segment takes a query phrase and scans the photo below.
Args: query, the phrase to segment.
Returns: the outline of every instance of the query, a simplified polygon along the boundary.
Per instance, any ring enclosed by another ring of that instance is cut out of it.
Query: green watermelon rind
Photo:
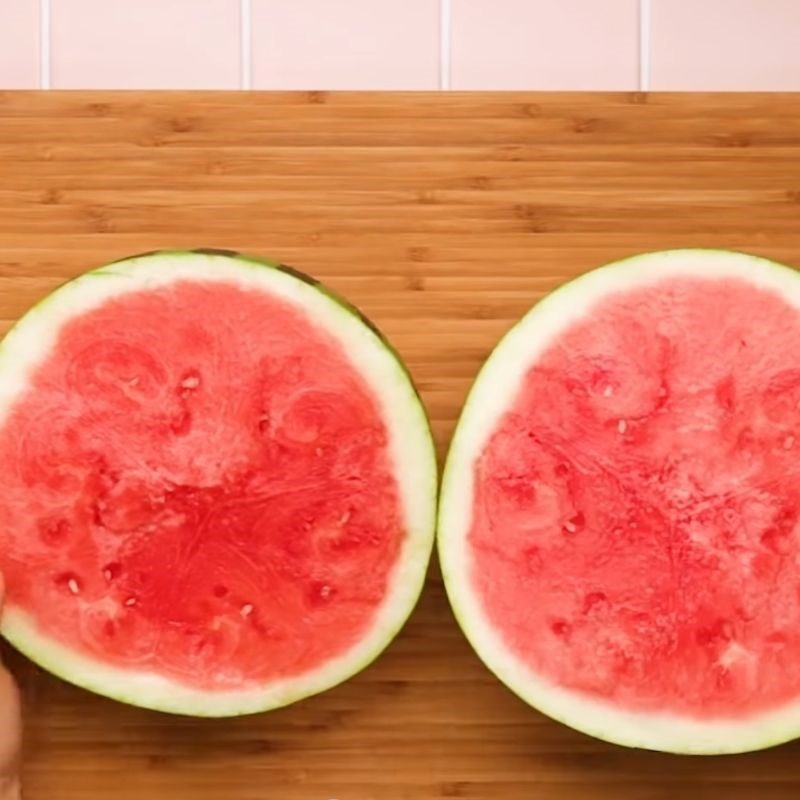
[[[608,703],[564,689],[535,674],[511,653],[481,613],[479,601],[469,587],[468,561],[462,543],[469,523],[467,511],[464,521],[458,522],[459,509],[471,508],[471,486],[466,489],[456,473],[468,474],[470,461],[466,440],[476,410],[483,403],[484,385],[512,396],[502,380],[503,372],[513,372],[513,363],[530,364],[534,358],[523,358],[531,339],[536,336],[545,315],[568,317],[582,295],[588,296],[587,309],[594,300],[628,280],[642,286],[683,269],[683,274],[697,274],[708,263],[708,274],[719,276],[717,263],[723,262],[736,276],[781,293],[800,310],[800,273],[791,267],[769,259],[737,251],[699,248],[649,252],[617,260],[578,276],[544,297],[505,333],[479,371],[468,394],[452,438],[442,474],[437,522],[437,551],[447,595],[456,620],[475,651],[488,669],[511,691],[540,713],[590,736],[621,746],[692,755],[716,755],[758,751],[800,738],[800,701],[778,710],[752,716],[742,720],[715,720],[712,724],[665,713],[630,712],[614,708]],[[554,325],[557,330],[569,323],[561,321]],[[504,369],[504,362],[512,362],[511,370]]]
[[[278,686],[229,692],[191,688],[154,674],[109,665],[80,654],[40,633],[31,619],[21,610],[9,604],[3,616],[0,633],[18,650],[47,671],[72,684],[117,701],[162,712],[200,717],[225,717],[247,715],[280,708],[340,685],[369,666],[392,642],[410,616],[422,593],[435,537],[435,512],[438,486],[436,456],[430,422],[418,392],[401,357],[376,326],[353,305],[311,277],[283,264],[233,251],[203,248],[195,250],[160,250],[118,260],[69,280],[35,305],[11,328],[0,344],[0,375],[15,343],[24,336],[26,326],[32,319],[49,317],[55,304],[101,278],[128,278],[144,260],[221,259],[246,270],[266,270],[309,288],[346,324],[356,323],[361,335],[379,347],[396,375],[396,402],[406,405],[413,420],[410,431],[403,431],[405,437],[416,438],[417,451],[413,464],[405,464],[405,474],[416,471],[414,503],[419,506],[417,526],[409,532],[409,542],[396,568],[395,583],[400,583],[399,572],[408,573],[396,610],[382,626],[374,625],[369,632],[373,645],[354,658],[349,652],[307,675],[297,676]],[[0,416],[6,411],[0,396]],[[395,604],[383,603],[381,611]]]

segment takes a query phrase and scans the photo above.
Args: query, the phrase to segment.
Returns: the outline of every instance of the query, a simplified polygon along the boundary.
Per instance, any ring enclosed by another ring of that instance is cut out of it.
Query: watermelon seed
[[[198,376],[194,374],[192,374],[187,377],[181,381],[181,387],[185,389],[194,389],[198,387],[200,383],[200,380]]]
[[[317,581],[313,581],[309,588],[308,598],[312,605],[316,606],[329,602],[335,593],[335,589],[331,585]]]
[[[128,385],[132,387],[134,387],[138,385],[140,381],[140,377],[134,377],[128,381]]]
[[[76,574],[72,572],[67,572],[59,574],[55,577],[55,581],[58,586],[70,592],[71,594],[76,595],[80,593],[81,585],[79,580]]]
[[[783,441],[783,448],[788,450],[792,448],[795,442],[795,437],[789,434]]]
[[[351,512],[350,511],[346,511],[340,516],[339,520],[339,524],[341,525],[345,525],[349,520],[351,516]]]
[[[248,603],[242,606],[240,610],[241,616],[245,618],[251,615],[254,609],[253,605]]]
[[[117,562],[111,562],[104,567],[103,574],[106,580],[110,582],[121,575],[122,569],[121,565]]]
[[[627,430],[627,423],[624,419],[620,419],[617,424],[617,429],[620,434],[625,434]]]
[[[572,534],[576,533],[578,530],[582,529],[585,524],[585,518],[583,512],[579,511],[564,523],[563,527],[566,532]]]
[[[132,597],[130,597],[125,601],[124,605],[127,607],[131,607],[136,606],[137,602],[136,598]]]
[[[610,397],[613,395],[614,391],[613,387],[611,385],[607,385],[603,391],[603,396],[606,397]]]

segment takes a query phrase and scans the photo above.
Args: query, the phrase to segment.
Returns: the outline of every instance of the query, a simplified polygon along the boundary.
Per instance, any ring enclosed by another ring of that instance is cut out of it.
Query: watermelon
[[[794,270],[761,258],[725,251],[683,250],[641,255],[594,270],[560,288],[534,307],[498,344],[474,384],[454,435],[443,478],[439,516],[439,553],[449,597],[463,630],[486,665],[515,693],[545,714],[596,737],[624,745],[673,752],[707,754],[756,750],[800,736],[800,337],[800,279]]]
[[[429,424],[410,377],[389,345],[363,316],[311,279],[288,268],[225,251],[155,252],[117,262],[68,282],[22,318],[3,341],[0,356],[0,566],[8,587],[2,632],[13,645],[51,672],[97,693],[160,711],[201,716],[231,716],[275,708],[334,686],[364,667],[391,641],[411,611],[423,585],[435,528],[436,466]]]

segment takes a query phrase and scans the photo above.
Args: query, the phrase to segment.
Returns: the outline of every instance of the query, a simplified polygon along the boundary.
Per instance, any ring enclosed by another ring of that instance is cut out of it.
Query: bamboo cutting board
[[[384,330],[405,357],[427,403],[442,455],[471,378],[500,335],[533,303],[564,280],[605,261],[644,250],[690,246],[734,247],[800,265],[800,95],[334,94],[143,93],[0,93],[0,313],[3,329],[41,296],[80,271],[126,255],[163,247],[219,246],[272,256],[319,277],[357,303]],[[455,626],[434,564],[422,604],[400,637],[376,664],[339,689],[271,714],[226,721],[195,721],[125,707],[70,687],[11,657],[24,688],[27,718],[26,784],[28,800],[429,800],[439,798],[575,800],[788,799],[800,794],[800,743],[747,756],[694,759],[625,750],[589,739],[539,715],[511,695],[482,667]]]

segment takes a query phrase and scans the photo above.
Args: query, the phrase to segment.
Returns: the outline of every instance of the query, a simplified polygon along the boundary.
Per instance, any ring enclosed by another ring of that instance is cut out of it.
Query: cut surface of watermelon
[[[10,332],[0,350],[0,558],[8,593],[2,631],[13,644],[54,673],[102,694],[165,711],[210,716],[240,714],[276,707],[337,684],[367,664],[393,637],[410,612],[422,586],[433,537],[436,485],[435,460],[427,419],[409,377],[391,349],[357,311],[297,272],[232,254],[200,251],[156,253],[119,262],[72,280],[28,313]]]
[[[509,687],[538,709],[580,730],[620,744],[680,752],[713,753],[756,749],[800,736],[800,364],[800,277],[791,269],[765,260],[728,251],[659,252],[612,264],[573,281],[540,302],[499,344],[477,379],[460,420],[445,469],[440,506],[439,547],[448,593],[462,627],[484,661]]]

